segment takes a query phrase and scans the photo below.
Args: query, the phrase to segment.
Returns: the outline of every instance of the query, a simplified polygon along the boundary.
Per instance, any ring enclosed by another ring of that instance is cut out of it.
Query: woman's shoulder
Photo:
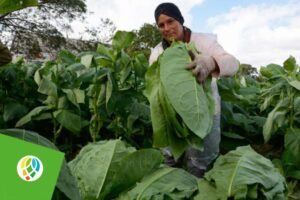
[[[217,43],[218,44],[217,40],[217,36],[215,34],[205,33],[192,33],[190,41],[194,43],[198,51],[202,52],[202,53],[206,52],[207,53],[211,51],[213,49],[210,47],[215,47]]]
[[[217,39],[217,35],[215,34],[209,33],[193,32],[192,31],[191,37],[191,41],[197,42],[198,41],[216,41]]]

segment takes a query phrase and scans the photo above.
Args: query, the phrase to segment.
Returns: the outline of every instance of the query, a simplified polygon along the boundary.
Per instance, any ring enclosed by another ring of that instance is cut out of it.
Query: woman
[[[217,78],[221,76],[229,76],[234,75],[238,68],[239,63],[234,57],[225,51],[217,41],[215,36],[211,34],[197,33],[192,32],[190,29],[184,26],[184,19],[180,11],[176,5],[172,3],[162,3],[155,9],[155,20],[163,39],[152,51],[149,60],[150,64],[156,61],[159,55],[167,48],[168,48],[173,40],[185,42],[187,43],[194,42],[197,49],[202,54],[196,55],[192,62],[186,67],[193,72],[200,85],[208,76],[212,76],[212,83],[211,85],[215,102],[215,110],[213,122],[213,127],[211,131],[204,139],[204,150],[200,151],[191,147],[188,148],[185,153],[185,160],[187,164],[187,168],[189,172],[199,177],[202,177],[207,167],[219,154],[219,145],[221,136],[220,125],[220,99],[217,86]],[[165,156],[167,164],[172,166],[175,162],[172,158],[170,148],[164,148],[163,152]]]

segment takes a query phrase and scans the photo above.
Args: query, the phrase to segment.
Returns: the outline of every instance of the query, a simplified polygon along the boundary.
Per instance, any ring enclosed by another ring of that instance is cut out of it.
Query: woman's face
[[[158,19],[158,26],[159,30],[162,35],[164,39],[171,42],[173,40],[179,41],[183,41],[184,35],[183,31],[183,27],[178,21],[173,18],[163,14],[161,14]]]

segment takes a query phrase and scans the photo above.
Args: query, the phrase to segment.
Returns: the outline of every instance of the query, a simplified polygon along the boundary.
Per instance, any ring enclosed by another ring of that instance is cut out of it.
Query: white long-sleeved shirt
[[[201,54],[212,56],[217,62],[219,68],[219,72],[218,76],[231,76],[235,74],[238,69],[239,63],[236,58],[224,50],[222,46],[217,42],[216,36],[212,34],[200,33],[192,33],[191,35],[190,42],[194,42],[197,49]],[[211,87],[212,85],[213,94],[215,101],[215,114],[220,114],[220,98],[217,85],[217,77],[213,77]],[[149,60],[150,65],[157,60],[160,54],[162,54],[164,50],[161,41],[153,50],[152,48],[151,54]]]

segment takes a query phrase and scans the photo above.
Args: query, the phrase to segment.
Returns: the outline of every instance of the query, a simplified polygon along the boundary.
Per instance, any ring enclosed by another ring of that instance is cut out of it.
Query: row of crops
[[[295,58],[290,57],[281,65],[271,64],[261,68],[258,74],[252,73],[248,65],[240,65],[240,69],[234,77],[222,78],[218,81],[222,102],[221,128],[222,132],[221,149],[222,156],[217,159],[202,179],[196,178],[182,168],[172,168],[164,165],[161,152],[153,147],[153,134],[149,103],[145,95],[145,75],[150,66],[144,54],[128,54],[126,50],[132,44],[133,33],[118,31],[114,37],[111,48],[100,44],[95,52],[85,52],[75,55],[67,51],[61,51],[55,60],[34,63],[18,58],[12,63],[0,68],[0,124],[1,132],[52,148],[56,148],[66,153],[66,161],[63,165],[53,198],[58,199],[181,199],[300,199],[299,187],[300,171],[300,73]]]

